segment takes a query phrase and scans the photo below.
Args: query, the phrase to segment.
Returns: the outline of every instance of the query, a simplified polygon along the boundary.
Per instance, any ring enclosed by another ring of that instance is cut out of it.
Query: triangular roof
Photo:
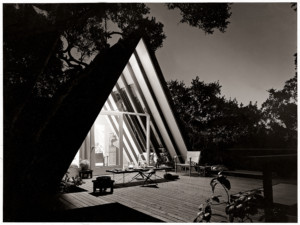
[[[181,131],[179,122],[164,78],[154,53],[148,48],[145,40],[141,38],[136,47],[132,53],[127,63],[102,109],[106,111],[122,111],[138,113],[146,113],[150,114],[151,122],[151,148],[157,151],[158,147],[162,147],[168,151],[171,157],[181,154],[182,158],[186,158],[187,147],[185,139]],[[144,139],[146,132],[145,126],[141,120],[133,120],[128,118],[125,122],[124,134],[128,144],[123,146],[125,155],[128,161],[137,163],[138,155],[145,151],[145,146],[141,146],[142,140],[138,140],[139,138]],[[117,122],[110,118],[110,122],[117,133]],[[139,135],[134,134],[139,133]]]

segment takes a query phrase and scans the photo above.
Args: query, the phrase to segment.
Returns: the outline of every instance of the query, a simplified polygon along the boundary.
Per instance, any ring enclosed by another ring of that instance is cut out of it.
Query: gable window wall
[[[113,89],[86,138],[83,142],[79,152],[79,160],[86,159],[90,159],[92,169],[102,168],[121,167],[131,164],[138,165],[141,155],[153,153],[159,158],[161,149],[168,150],[170,161],[174,155],[185,155],[187,150],[173,113],[163,88],[164,83],[160,80],[145,46],[143,40],[141,40],[128,62]]]

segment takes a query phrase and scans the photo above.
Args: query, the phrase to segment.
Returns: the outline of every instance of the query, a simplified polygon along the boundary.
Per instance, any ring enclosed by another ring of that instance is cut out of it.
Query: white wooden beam
[[[119,118],[119,161],[120,159],[119,164],[122,168],[123,166],[123,132],[124,134],[123,129],[123,115],[120,115]]]
[[[147,159],[147,165],[151,164],[150,163],[150,116],[151,115],[147,114],[147,118],[146,131],[146,148],[147,156],[146,161]]]

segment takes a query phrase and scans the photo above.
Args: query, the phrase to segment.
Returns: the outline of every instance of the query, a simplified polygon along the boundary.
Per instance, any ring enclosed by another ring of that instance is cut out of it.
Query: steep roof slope
[[[22,135],[27,130],[19,131],[18,141],[14,143],[15,137],[6,138],[5,144],[4,183],[4,221],[25,221],[33,215],[35,210],[41,210],[41,203],[48,203],[50,193],[54,193],[75,155],[115,86],[120,80],[121,76],[130,83],[126,74],[130,70],[135,84],[140,90],[140,95],[143,95],[143,103],[151,115],[156,131],[160,133],[162,141],[172,157],[178,154],[185,156],[187,149],[185,140],[181,132],[163,76],[154,54],[148,50],[146,43],[143,39],[121,40],[111,48],[101,52],[85,70],[67,87],[67,91],[63,94],[48,116],[48,120],[34,133]]]
[[[26,130],[18,130],[18,137],[10,136],[4,137],[4,221],[24,221],[35,213],[34,210],[40,210],[40,203],[47,201],[49,194],[54,192],[59,185],[60,181],[80,146],[90,128],[118,79],[135,48],[138,40],[121,40],[114,46],[100,53],[87,68],[70,85],[66,94],[61,97],[59,103],[55,106],[55,110],[49,115],[49,119],[45,124],[41,124],[41,128],[36,133],[26,134]],[[25,137],[22,140],[22,131]]]

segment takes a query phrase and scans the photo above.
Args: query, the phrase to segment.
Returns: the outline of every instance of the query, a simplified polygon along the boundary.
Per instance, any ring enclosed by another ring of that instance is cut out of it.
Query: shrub
[[[212,179],[210,183],[212,189],[213,195],[217,184],[221,185],[226,194],[226,200],[221,202],[220,198],[223,195],[214,195],[206,200],[206,207],[202,204],[200,205],[198,214],[194,220],[194,222],[210,222],[212,214],[212,205],[218,205],[225,204],[225,212],[228,217],[228,222],[233,222],[236,220],[239,222],[243,222],[248,221],[252,222],[251,216],[261,213],[258,211],[263,208],[264,204],[264,199],[260,190],[257,189],[245,192],[241,192],[235,195],[229,195],[229,191],[231,188],[231,184],[229,180],[223,175],[220,172],[217,177]]]

